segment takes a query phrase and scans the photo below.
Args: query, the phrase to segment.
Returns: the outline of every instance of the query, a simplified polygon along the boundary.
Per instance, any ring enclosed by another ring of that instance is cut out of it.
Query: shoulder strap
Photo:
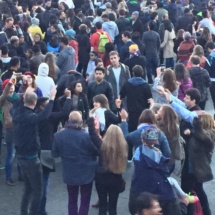
[[[2,73],[0,77],[3,78],[1,77],[9,71],[7,70],[6,70],[6,71]]]

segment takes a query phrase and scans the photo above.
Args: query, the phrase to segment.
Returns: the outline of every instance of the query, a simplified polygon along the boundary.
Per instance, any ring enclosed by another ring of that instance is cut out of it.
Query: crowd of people
[[[63,180],[67,187],[68,195],[68,215],[89,215],[90,200],[94,182],[99,199],[92,207],[98,207],[98,215],[116,215],[119,194],[124,191],[126,186],[130,186],[128,214],[137,215],[212,215],[208,199],[203,187],[204,183],[213,179],[211,164],[215,141],[215,130],[214,117],[204,111],[209,91],[215,107],[215,5],[214,1],[188,0],[165,0],[161,1],[129,0],[34,0],[6,0],[4,4],[7,12],[0,15],[0,70],[1,80],[0,113],[0,169],[5,169],[5,178],[7,186],[15,186],[13,160],[17,157],[18,180],[23,181],[24,187],[20,211],[20,215],[47,215],[46,206],[50,173],[55,171],[55,157],[61,157],[63,173]],[[123,175],[129,162],[134,164],[134,170],[130,185],[126,185]],[[181,186],[172,176],[177,161],[181,161]],[[2,161],[2,144],[6,145],[6,159]]]

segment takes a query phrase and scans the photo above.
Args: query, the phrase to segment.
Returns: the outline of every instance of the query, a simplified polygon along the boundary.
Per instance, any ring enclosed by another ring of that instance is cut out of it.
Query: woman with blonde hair
[[[126,168],[128,151],[127,150],[127,143],[125,139],[121,129],[116,125],[110,125],[106,132],[105,137],[101,140],[98,135],[96,135],[93,118],[90,118],[88,125],[89,125],[89,133],[94,144],[101,144],[100,151],[99,162],[99,166],[96,173],[95,179],[95,183],[99,198],[99,214],[102,215],[107,214],[107,211],[109,211],[109,215],[117,215],[117,204],[119,193],[123,191],[125,187],[125,183],[122,177],[122,173],[124,172]],[[107,202],[107,197],[109,199]],[[99,129],[99,127],[96,128]]]
[[[56,64],[55,55],[49,52],[50,53],[47,53],[45,57],[44,62],[48,64],[49,68],[49,72],[48,76],[52,78],[54,81],[56,83],[60,74],[60,70]]]
[[[192,64],[190,60],[192,56],[198,56],[200,59],[200,67],[204,68],[205,66],[205,64],[207,60],[205,56],[204,55],[204,50],[201,45],[195,45],[192,55],[190,57],[189,61],[187,63],[186,68],[191,68],[192,66]]]

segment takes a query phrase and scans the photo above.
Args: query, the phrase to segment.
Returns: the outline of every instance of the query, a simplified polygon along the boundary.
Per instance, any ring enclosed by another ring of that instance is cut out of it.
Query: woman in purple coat
[[[192,88],[192,81],[190,77],[189,78],[189,74],[184,65],[185,64],[179,63],[178,62],[175,66],[174,70],[176,75],[176,79],[179,84],[178,94],[178,98],[182,101],[183,101],[186,94],[186,91],[190,88]]]

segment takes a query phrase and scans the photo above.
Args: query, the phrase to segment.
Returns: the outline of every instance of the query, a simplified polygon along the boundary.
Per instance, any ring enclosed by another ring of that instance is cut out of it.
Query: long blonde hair
[[[101,153],[102,157],[103,165],[107,170],[116,174],[120,174],[125,171],[127,162],[128,151],[127,147],[127,143],[125,139],[121,129],[116,125],[110,125],[106,132],[105,136],[104,136],[101,148]]]
[[[193,48],[193,52],[190,58],[191,60],[191,57],[196,55],[200,57],[201,59],[204,55],[204,50],[202,46],[200,45],[195,45],[194,50]]]

